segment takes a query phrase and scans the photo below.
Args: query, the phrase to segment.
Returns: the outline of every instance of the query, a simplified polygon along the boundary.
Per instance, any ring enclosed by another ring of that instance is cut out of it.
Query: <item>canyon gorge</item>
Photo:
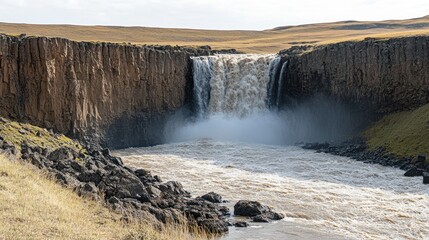
[[[117,148],[154,145],[165,141],[164,130],[168,118],[178,111],[186,112],[185,115],[195,115],[199,106],[195,99],[193,71],[197,71],[191,57],[214,55],[210,48],[189,48],[165,46],[140,46],[103,43],[79,42],[58,38],[15,36],[0,35],[0,114],[9,118],[30,123],[60,132],[72,137],[108,147]],[[280,109],[316,95],[322,95],[347,104],[353,104],[366,111],[383,114],[413,108],[429,102],[428,78],[429,70],[423,67],[428,64],[428,52],[429,38],[417,36],[384,40],[368,39],[356,42],[346,42],[314,47],[299,47],[280,52],[275,61],[271,63],[272,81],[265,91],[265,95],[270,94],[270,105],[275,105]]]

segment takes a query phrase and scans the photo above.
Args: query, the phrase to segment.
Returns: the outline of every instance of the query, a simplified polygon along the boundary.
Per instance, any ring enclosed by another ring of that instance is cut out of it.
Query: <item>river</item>
[[[221,239],[429,239],[429,189],[421,183],[421,178],[403,178],[403,171],[388,167],[363,163],[347,158],[312,151],[293,146],[269,145],[201,139],[186,142],[167,144],[151,147],[126,149],[115,152],[126,164],[151,170],[153,174],[158,175],[165,181],[178,180],[195,197],[211,191],[219,192],[228,202],[227,206],[233,210],[234,203],[242,199],[261,201],[286,215],[286,219],[272,223],[252,223],[249,228],[233,228]]]

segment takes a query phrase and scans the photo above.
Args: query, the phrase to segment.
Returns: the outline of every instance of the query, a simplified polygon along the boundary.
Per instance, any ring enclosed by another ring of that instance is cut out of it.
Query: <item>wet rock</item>
[[[426,159],[426,156],[422,155],[418,155],[416,159],[416,162],[419,163],[425,163]]]
[[[231,215],[229,208],[225,206],[218,206],[217,209],[220,213],[222,216],[227,216]]]
[[[252,221],[255,222],[270,222],[270,220],[280,220],[284,218],[284,215],[282,214],[270,211],[269,212],[263,213],[263,214],[252,217]]]
[[[265,206],[260,203],[256,201],[253,201],[241,200],[235,204],[234,207],[234,215],[238,216],[242,216],[253,217],[267,212],[270,211],[269,207]]]
[[[404,176],[409,177],[422,176],[423,170],[421,169],[416,168],[418,167],[414,167],[404,173]]]
[[[274,212],[270,210],[270,211],[263,214],[264,217],[270,220],[280,220],[284,218],[285,217],[284,215],[280,213]]]
[[[424,172],[423,175],[423,183],[425,184],[429,184],[429,173],[428,172]]]
[[[260,203],[255,201],[239,200],[234,207],[234,214],[238,216],[244,216],[251,217],[254,222],[268,222],[271,220],[280,220],[284,218],[284,214],[277,213],[271,210],[270,207],[263,205]]]
[[[249,224],[247,222],[241,221],[239,222],[234,223],[235,228],[236,227],[239,227],[244,228],[249,226]]]
[[[309,149],[318,150],[325,149],[329,148],[330,145],[327,143],[307,143],[301,147],[305,149]]]
[[[269,219],[264,215],[256,215],[258,216],[254,216],[252,219],[253,222],[259,222],[268,223],[269,221]]]
[[[222,199],[221,195],[213,192],[211,192],[206,194],[202,196],[201,197],[201,198],[207,201],[214,203],[222,203]]]

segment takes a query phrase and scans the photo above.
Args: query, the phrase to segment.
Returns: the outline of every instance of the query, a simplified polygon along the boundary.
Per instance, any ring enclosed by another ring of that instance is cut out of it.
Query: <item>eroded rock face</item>
[[[168,115],[187,104],[190,100],[191,83],[190,54],[209,54],[203,49],[198,50],[175,47],[155,47],[99,43],[77,42],[61,38],[31,37],[20,38],[0,35],[0,115],[23,121],[27,121],[35,125],[53,129],[59,132],[82,139],[86,135],[104,140],[105,145],[117,147],[138,146],[160,142],[163,123]],[[110,130],[119,127],[118,131]]]
[[[290,54],[285,56],[289,62],[284,81],[283,104],[289,104],[292,99],[301,99],[318,94],[332,96],[345,102],[354,103],[364,108],[369,108],[379,113],[384,113],[411,108],[429,102],[429,44],[429,37],[408,37],[386,40],[379,40],[369,39],[359,42],[347,42],[323,46],[309,52],[296,55]]]

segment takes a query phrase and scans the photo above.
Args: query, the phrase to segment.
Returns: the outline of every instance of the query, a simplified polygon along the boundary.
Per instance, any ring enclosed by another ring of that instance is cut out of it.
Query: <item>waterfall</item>
[[[205,57],[198,57],[193,59],[193,69],[194,91],[194,96],[196,107],[196,111],[199,117],[204,116],[207,110],[210,97],[210,86],[211,70],[210,65],[209,58]]]
[[[247,142],[275,145],[280,144],[292,144],[299,142],[329,141],[342,139],[346,136],[351,136],[360,120],[359,116],[351,113],[347,107],[323,98],[309,99],[298,107],[278,109],[282,103],[283,94],[286,90],[286,75],[289,66],[289,62],[276,55],[226,55],[220,55],[193,57],[194,101],[197,117],[188,119],[180,114],[171,117],[170,121],[175,128],[169,128],[166,135],[167,142],[191,141],[197,139],[210,139],[222,141]]]
[[[274,55],[226,54],[198,57],[193,58],[194,76],[194,96],[197,112],[200,117],[219,113],[237,117],[244,117],[256,113],[264,111],[274,105],[278,106],[279,102],[281,73],[281,58]]]
[[[281,92],[282,94],[283,88],[284,80],[288,64],[288,61],[285,61],[282,65],[279,78],[278,79],[278,83],[277,94],[275,97],[276,107],[279,108],[280,106],[281,96]]]

